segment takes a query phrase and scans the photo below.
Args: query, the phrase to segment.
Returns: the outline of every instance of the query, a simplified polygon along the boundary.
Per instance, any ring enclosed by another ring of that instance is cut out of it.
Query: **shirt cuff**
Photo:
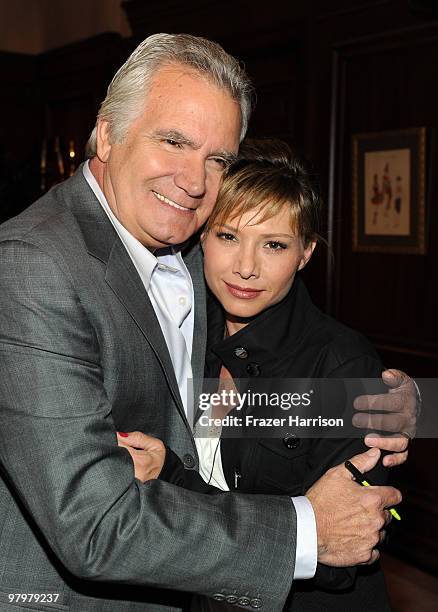
[[[296,552],[296,557],[294,573],[294,580],[311,578],[315,575],[317,563],[317,536],[315,515],[311,504],[307,497],[303,496],[291,498],[295,508],[297,519]]]

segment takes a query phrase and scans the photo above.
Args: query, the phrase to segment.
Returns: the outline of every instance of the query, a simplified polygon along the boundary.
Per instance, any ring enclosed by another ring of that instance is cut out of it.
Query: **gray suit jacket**
[[[185,609],[185,593],[194,592],[219,599],[228,596],[251,609],[280,610],[291,586],[295,555],[295,516],[289,498],[237,494],[205,495],[185,490],[161,481],[136,482],[129,453],[117,446],[115,431],[140,430],[163,439],[189,466],[198,467],[192,432],[186,419],[167,348],[149,299],[125,249],[80,171],[0,229],[0,457],[2,477],[0,484],[0,609],[95,611],[174,611]],[[202,376],[206,322],[201,261],[196,247],[185,255],[196,291],[193,375]],[[9,605],[10,593],[60,593],[56,604],[25,602]]]

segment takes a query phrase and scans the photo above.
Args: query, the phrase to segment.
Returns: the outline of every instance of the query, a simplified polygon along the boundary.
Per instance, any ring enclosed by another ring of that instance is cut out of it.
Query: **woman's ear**
[[[307,246],[304,248],[303,255],[299,264],[298,269],[299,270],[303,269],[307,264],[310,259],[311,258],[317,243],[315,239],[312,241],[308,242]]]
[[[204,242],[208,235],[208,230],[203,229],[205,230],[200,234],[200,245],[202,250],[204,250]]]

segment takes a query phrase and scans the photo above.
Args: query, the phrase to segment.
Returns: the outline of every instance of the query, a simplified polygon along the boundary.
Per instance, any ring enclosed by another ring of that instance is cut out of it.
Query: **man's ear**
[[[317,243],[315,242],[317,241],[312,241],[308,243],[308,244],[304,249],[303,255],[299,264],[298,269],[299,270],[303,269],[307,264],[310,259],[311,258]]]
[[[111,149],[110,136],[110,130],[109,121],[100,119],[97,123],[96,128],[96,152],[98,159],[102,162],[106,162],[109,157]]]

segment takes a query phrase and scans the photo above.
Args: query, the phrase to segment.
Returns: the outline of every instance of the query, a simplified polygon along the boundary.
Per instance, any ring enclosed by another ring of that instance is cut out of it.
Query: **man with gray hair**
[[[234,158],[247,127],[252,101],[252,87],[238,62],[214,43],[193,36],[160,34],[147,38],[114,76],[88,145],[91,158],[77,173],[0,229],[0,394],[1,402],[0,455],[3,477],[0,483],[0,610],[165,611],[188,610],[190,591],[252,609],[281,610],[294,578],[312,577],[317,560],[335,567],[372,562],[388,512],[384,509],[400,501],[400,493],[391,487],[359,488],[339,465],[314,484],[312,499],[296,498],[229,494],[203,495],[157,480],[137,481],[129,454],[117,444],[116,432],[138,430],[160,438],[179,455],[187,469],[197,469],[199,460],[188,418],[187,378],[202,378],[207,326],[201,256],[196,241],[188,241],[204,224],[215,202],[223,168]],[[354,458],[361,471],[372,469],[379,457],[375,449]],[[374,442],[384,448],[405,451],[405,445],[394,439]],[[413,401],[409,385],[404,381],[399,393],[407,394],[411,413]]]

